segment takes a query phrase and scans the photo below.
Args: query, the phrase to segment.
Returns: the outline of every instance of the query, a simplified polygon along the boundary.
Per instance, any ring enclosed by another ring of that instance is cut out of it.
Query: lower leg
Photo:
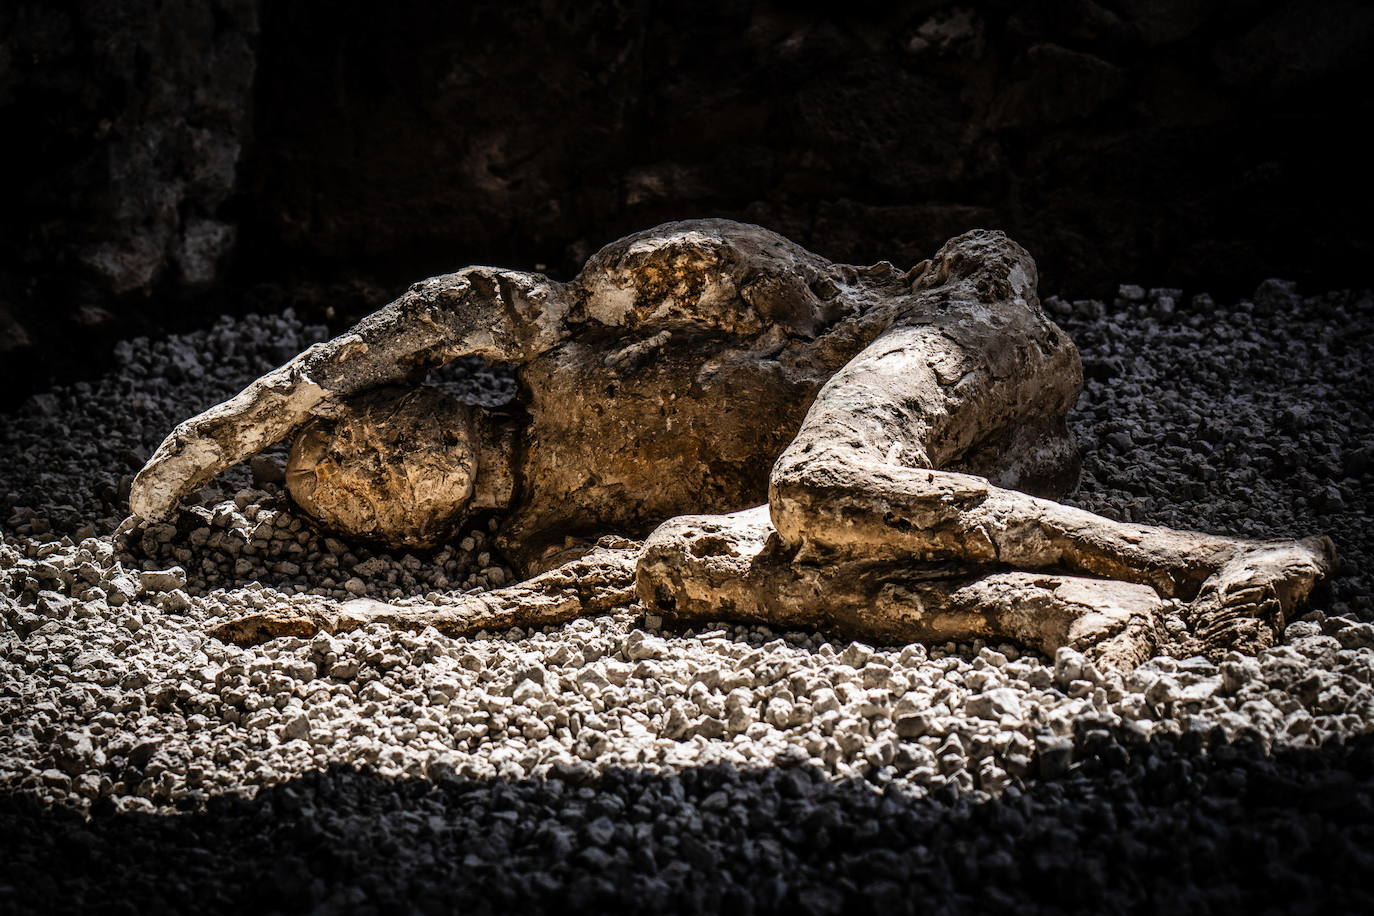
[[[1328,538],[1313,538],[1300,541],[1257,541],[1122,522],[1020,492],[993,486],[982,478],[945,471],[910,468],[817,450],[812,461],[792,467],[780,463],[774,474],[771,513],[782,541],[806,554],[873,557],[890,560],[939,561],[1032,570],[1057,570],[1148,585],[1164,597],[1191,600],[1225,567],[1248,556],[1251,582],[1272,581],[1275,599],[1287,615],[1305,600],[1314,583],[1334,568],[1335,552]]]
[[[376,623],[413,631],[432,627],[448,636],[469,636],[483,630],[548,626],[606,610],[633,600],[635,563],[640,553],[637,543],[607,539],[606,543],[561,566],[511,586],[462,596],[455,605],[399,606],[369,599],[352,600],[339,605],[325,603],[256,613],[218,624],[209,631],[211,636],[241,645],[253,645],[281,636],[308,638],[319,632],[346,632]]]
[[[668,521],[649,537],[638,569],[637,584],[641,602],[674,620],[734,620],[780,627],[815,628],[885,643],[1005,638],[1050,654],[1063,645],[1078,649],[1107,668],[1130,668],[1149,657],[1158,646],[1160,620],[1171,605],[1146,586],[1123,582],[1027,572],[972,574],[956,567],[862,559],[809,563],[785,547],[770,524],[766,506],[726,516],[686,516]]]
[[[1328,538],[1311,538],[1295,542],[1271,542],[1237,555],[1206,581],[1197,595],[1184,609],[1184,617],[1192,636],[1190,651],[1205,655],[1216,660],[1232,649],[1254,653],[1273,645],[1278,635],[1297,609],[1303,606],[1317,582],[1331,571],[1335,563],[1334,550]]]

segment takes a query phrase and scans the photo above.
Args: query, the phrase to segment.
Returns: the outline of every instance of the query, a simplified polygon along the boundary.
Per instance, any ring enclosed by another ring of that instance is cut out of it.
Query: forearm
[[[563,287],[537,275],[476,268],[424,281],[344,334],[314,346],[249,385],[240,394],[181,424],[169,435],[135,479],[130,496],[131,512],[142,518],[166,518],[181,499],[225,469],[286,438],[312,416],[323,415],[344,398],[361,391],[405,380],[414,370],[441,365],[463,355],[478,354],[494,361],[524,362],[556,343],[563,336]]]

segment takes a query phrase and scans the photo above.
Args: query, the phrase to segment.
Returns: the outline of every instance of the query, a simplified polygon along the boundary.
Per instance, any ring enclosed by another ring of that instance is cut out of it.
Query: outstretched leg
[[[1035,298],[1033,265],[1023,250],[996,232],[948,246],[918,280],[917,308],[856,357],[822,389],[795,440],[778,460],[770,480],[770,513],[780,541],[800,561],[857,557],[892,563],[950,562],[973,566],[1062,571],[1148,585],[1164,598],[1196,599],[1192,617],[1216,641],[1237,630],[1238,617],[1265,621],[1260,628],[1272,632],[1306,597],[1317,580],[1331,570],[1335,556],[1329,540],[1258,542],[1119,522],[994,485],[983,478],[941,470],[1011,425],[1061,419],[1079,389],[1076,354],[1040,310]]]
[[[799,563],[773,530],[766,506],[722,516],[682,516],[660,526],[648,539],[637,573],[637,590],[644,605],[676,621],[735,620],[802,629],[816,629],[882,643],[1006,638],[1051,655],[1062,645],[1078,649],[1105,668],[1132,668],[1150,656],[1161,639],[1161,621],[1170,604],[1146,586],[1116,581],[1031,572],[972,573],[953,565],[875,562],[867,559]]]
[[[634,600],[634,566],[640,554],[639,543],[616,538],[604,538],[593,550],[560,566],[512,586],[466,595],[458,604],[442,606],[400,606],[369,599],[359,599],[337,604],[325,601],[313,607],[291,606],[252,614],[220,623],[209,630],[212,637],[242,645],[255,645],[280,636],[308,638],[319,632],[347,632],[375,623],[413,631],[432,627],[448,636],[470,636],[480,631],[553,625],[622,605]]]

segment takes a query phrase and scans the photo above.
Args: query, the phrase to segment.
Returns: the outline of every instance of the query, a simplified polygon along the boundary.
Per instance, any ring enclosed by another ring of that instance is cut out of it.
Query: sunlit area
[[[363,5],[222,0],[102,8],[25,2],[0,12],[0,108],[23,142],[4,178],[0,284],[0,909],[7,913],[441,913],[1368,912],[1374,904],[1374,598],[1371,243],[1363,202],[1374,195],[1354,129],[1369,120],[1374,14],[1355,3],[874,5],[521,3]]]

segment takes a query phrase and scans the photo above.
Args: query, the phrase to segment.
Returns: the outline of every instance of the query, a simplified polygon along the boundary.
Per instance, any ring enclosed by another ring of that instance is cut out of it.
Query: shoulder
[[[613,242],[591,257],[574,284],[581,290],[581,317],[605,326],[628,329],[699,326],[750,338],[774,326],[805,338],[818,335],[844,317],[865,306],[865,298],[849,296],[850,288],[858,282],[857,269],[835,264],[775,232],[759,226],[722,219],[702,219],[667,223]]]

